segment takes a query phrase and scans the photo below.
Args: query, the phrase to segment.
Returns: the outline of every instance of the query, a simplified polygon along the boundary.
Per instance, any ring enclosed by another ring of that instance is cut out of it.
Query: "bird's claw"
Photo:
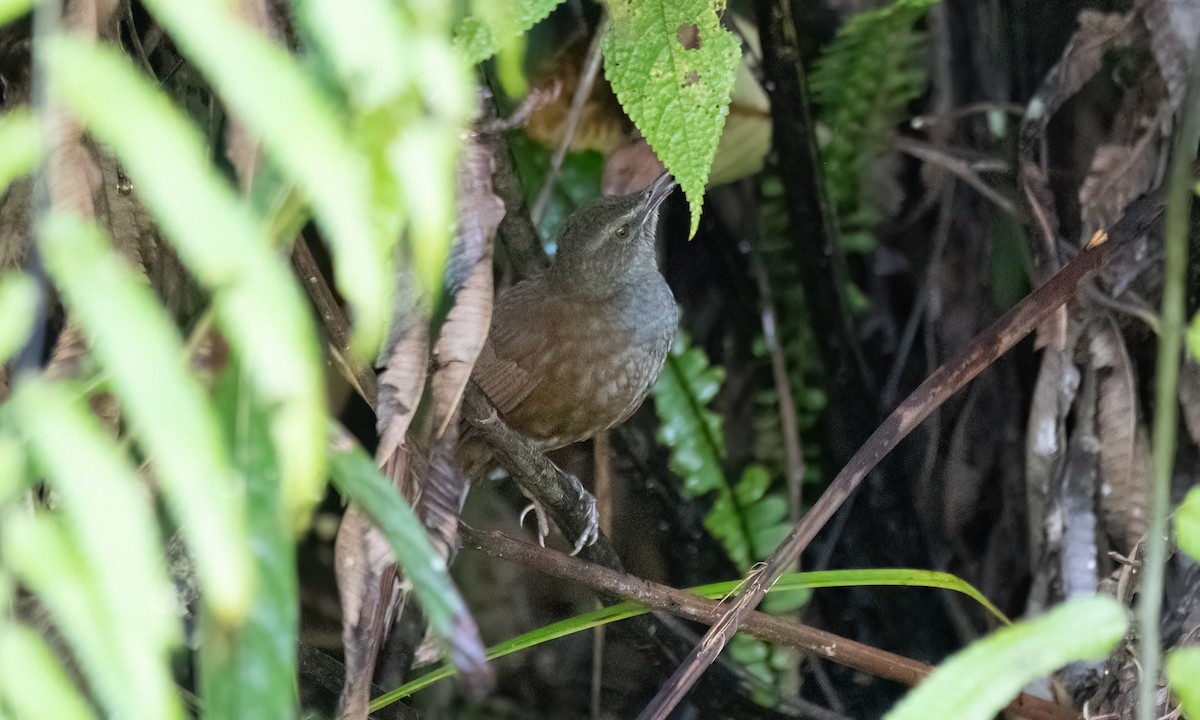
[[[587,524],[583,531],[575,541],[571,556],[575,556],[583,549],[592,545],[598,540],[600,529],[599,517],[596,499],[592,494],[585,491],[581,497],[581,501],[587,504]]]
[[[524,527],[525,519],[531,511],[534,512],[537,523],[537,537],[539,546],[545,547],[545,539],[549,534],[550,530],[549,523],[545,510],[541,504],[534,498],[530,497],[530,504],[525,507],[521,513],[518,521],[520,526]]]

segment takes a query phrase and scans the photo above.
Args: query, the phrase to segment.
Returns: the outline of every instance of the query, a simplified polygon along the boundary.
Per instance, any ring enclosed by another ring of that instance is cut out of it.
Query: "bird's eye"
[[[616,232],[617,237],[623,239],[628,237],[630,230],[629,224],[625,224],[618,228]]]

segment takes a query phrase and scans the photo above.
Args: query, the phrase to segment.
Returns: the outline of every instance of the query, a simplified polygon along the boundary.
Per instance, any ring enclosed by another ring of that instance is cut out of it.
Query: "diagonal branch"
[[[673,709],[710,665],[770,587],[786,569],[798,561],[801,553],[873,468],[915,428],[948,399],[1039,326],[1050,315],[1073,298],[1079,284],[1102,266],[1103,262],[1114,255],[1114,250],[1144,234],[1162,215],[1162,200],[1150,195],[1132,204],[1125,217],[1105,235],[1101,234],[1058,273],[978,335],[962,355],[939,367],[887,417],[847,464],[816,503],[769,558],[765,568],[748,581],[745,591],[710,629],[640,716],[643,720],[661,720]]]

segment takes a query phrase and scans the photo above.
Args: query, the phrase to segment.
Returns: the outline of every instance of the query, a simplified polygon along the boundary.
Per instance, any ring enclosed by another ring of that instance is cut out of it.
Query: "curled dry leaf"
[[[375,663],[393,609],[400,599],[395,562],[391,550],[382,534],[357,506],[351,505],[345,513],[335,541],[335,569],[343,616],[343,638],[346,676],[341,699],[340,718],[366,718]]]
[[[1189,64],[1195,61],[1197,50],[1200,45],[1200,5],[1193,0],[1138,0],[1135,5],[1140,12],[1151,37],[1150,46],[1166,84],[1170,107],[1177,110],[1183,99]]]
[[[1082,222],[1081,232],[1085,240],[1097,229],[1106,228],[1118,221],[1129,203],[1156,185],[1164,168],[1164,155],[1161,151],[1166,137],[1171,114],[1167,100],[1167,91],[1157,68],[1148,62],[1139,79],[1126,93],[1119,108],[1108,140],[1097,148],[1087,176],[1079,189]]]
[[[1052,479],[1056,478],[1064,461],[1066,449],[1066,418],[1074,402],[1080,384],[1080,373],[1065,350],[1048,349],[1044,352],[1034,390],[1027,429],[1026,465],[1028,518],[1032,567],[1039,567],[1043,562],[1047,548],[1046,523],[1049,510]]]
[[[611,196],[625,195],[640,191],[646,188],[665,171],[665,167],[644,138],[638,138],[614,152],[606,161],[602,182],[602,191],[604,195]]]
[[[1186,428],[1193,442],[1200,445],[1200,365],[1189,353],[1181,369],[1178,392]]]
[[[1049,121],[1058,109],[1102,69],[1104,56],[1110,49],[1128,46],[1141,37],[1144,30],[1133,14],[1103,13],[1084,9],[1078,16],[1079,26],[1064,49],[1058,61],[1048,73],[1029,102],[1021,127],[1020,138],[1021,158],[1030,159]]]
[[[423,394],[428,368],[429,344],[428,315],[418,307],[412,295],[411,284],[402,283],[396,294],[397,304],[391,335],[385,346],[385,369],[379,377],[379,392],[376,409],[379,442],[375,458],[384,472],[397,486],[402,497],[415,506],[421,490],[408,471],[411,449],[406,438]]]
[[[494,136],[477,134],[466,147],[460,160],[457,177],[457,231],[447,268],[447,286],[453,297],[453,304],[441,329],[434,348],[435,367],[431,385],[433,396],[433,414],[437,437],[444,436],[450,424],[457,420],[459,405],[477,358],[487,338],[491,322],[493,298],[493,275],[492,260],[495,234],[505,212],[504,204],[493,190],[492,184],[497,146]]]
[[[1097,373],[1094,368],[1086,367],[1080,391],[1075,403],[1076,413],[1075,422],[1062,471],[1058,508],[1061,515],[1060,566],[1062,591],[1065,599],[1094,596],[1098,587],[1097,564],[1099,553],[1095,497],[1100,458],[1096,431]]]
[[[530,95],[538,97],[540,101],[531,106],[525,129],[530,137],[549,148],[555,148],[560,144],[570,110],[588,53],[590,38],[583,34],[564,45],[539,71]],[[598,74],[581,111],[579,122],[571,138],[570,149],[575,151],[594,150],[607,155],[625,143],[631,129],[631,125],[603,74]]]
[[[1101,480],[1100,503],[1108,533],[1122,554],[1129,555],[1146,530],[1150,487],[1150,456],[1146,429],[1139,418],[1136,375],[1122,336],[1113,318],[1105,317],[1089,327],[1088,345],[1089,363],[1099,374],[1098,423]]]

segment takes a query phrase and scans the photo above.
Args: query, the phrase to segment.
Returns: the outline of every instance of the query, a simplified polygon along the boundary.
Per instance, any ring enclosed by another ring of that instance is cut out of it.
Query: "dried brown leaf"
[[[602,185],[602,193],[609,196],[626,195],[641,191],[647,187],[665,171],[665,167],[644,138],[638,138],[614,152],[605,163]]]
[[[1192,0],[1138,0],[1134,6],[1140,11],[1151,38],[1150,46],[1167,87],[1170,108],[1177,109],[1183,99],[1189,64],[1195,60],[1200,39],[1200,4]]]
[[[1116,542],[1118,551],[1128,556],[1147,529],[1150,474],[1150,460],[1146,430],[1139,418],[1136,375],[1122,336],[1114,320],[1107,317],[1089,326],[1089,363],[1099,374],[1098,423],[1101,479],[1100,504],[1109,536]]]
[[[415,504],[420,494],[420,488],[413,475],[408,471],[411,448],[408,441],[409,430],[423,394],[428,370],[429,345],[428,316],[409,301],[411,293],[402,288],[397,293],[397,302],[408,305],[407,315],[393,322],[393,337],[388,342],[384,372],[379,377],[379,392],[376,410],[378,431],[380,438],[376,454],[377,461],[388,477],[396,484],[401,495],[411,504]]]
[[[392,553],[385,538],[356,506],[351,505],[345,513],[335,541],[335,570],[343,617],[343,638],[346,674],[340,706],[340,717],[349,720],[361,720],[367,717],[374,667],[391,614],[399,596],[399,585]]]
[[[1186,428],[1193,442],[1200,445],[1200,365],[1189,353],[1181,369],[1178,393]]]
[[[1119,219],[1130,202],[1149,190],[1157,174],[1159,142],[1161,138],[1157,132],[1148,132],[1132,146],[1113,144],[1102,145],[1097,149],[1087,176],[1080,187],[1079,194],[1082,218],[1082,234],[1089,238],[1096,230],[1109,227]]]
[[[1096,413],[1098,389],[1097,372],[1093,367],[1085,367],[1081,388],[1075,403],[1076,412],[1075,425],[1071,435],[1061,478],[1058,507],[1061,530],[1059,562],[1063,598],[1070,599],[1095,595],[1099,579],[1097,571],[1099,552],[1095,496],[1100,461],[1096,427],[1097,421]]]
[[[1078,391],[1080,376],[1078,369],[1069,359],[1068,353],[1064,350],[1047,349],[1043,355],[1033,394],[1026,436],[1026,465],[1028,520],[1030,535],[1031,562],[1036,566],[1042,564],[1047,544],[1045,529],[1053,479],[1057,477],[1064,460],[1066,449],[1066,419]]]
[[[1096,229],[1107,228],[1119,220],[1129,203],[1156,185],[1164,164],[1163,149],[1171,114],[1166,99],[1167,91],[1156,67],[1148,63],[1137,82],[1127,91],[1117,111],[1110,137],[1095,152],[1089,172],[1079,190],[1082,239],[1086,241]]]
[[[1049,120],[1059,108],[1101,70],[1105,53],[1114,48],[1127,47],[1139,38],[1144,30],[1140,23],[1135,22],[1132,14],[1105,13],[1085,9],[1078,16],[1079,26],[1064,49],[1058,61],[1045,76],[1040,86],[1029,101],[1020,132],[1022,158],[1031,158]]]
[[[495,233],[505,213],[504,204],[494,191],[492,185],[497,145],[493,136],[476,134],[466,147],[460,161],[457,176],[457,230],[447,269],[447,284],[454,297],[453,304],[441,329],[434,348],[435,367],[431,385],[436,436],[440,438],[457,419],[463,393],[487,337],[491,322],[493,299],[493,273],[492,262]]]

